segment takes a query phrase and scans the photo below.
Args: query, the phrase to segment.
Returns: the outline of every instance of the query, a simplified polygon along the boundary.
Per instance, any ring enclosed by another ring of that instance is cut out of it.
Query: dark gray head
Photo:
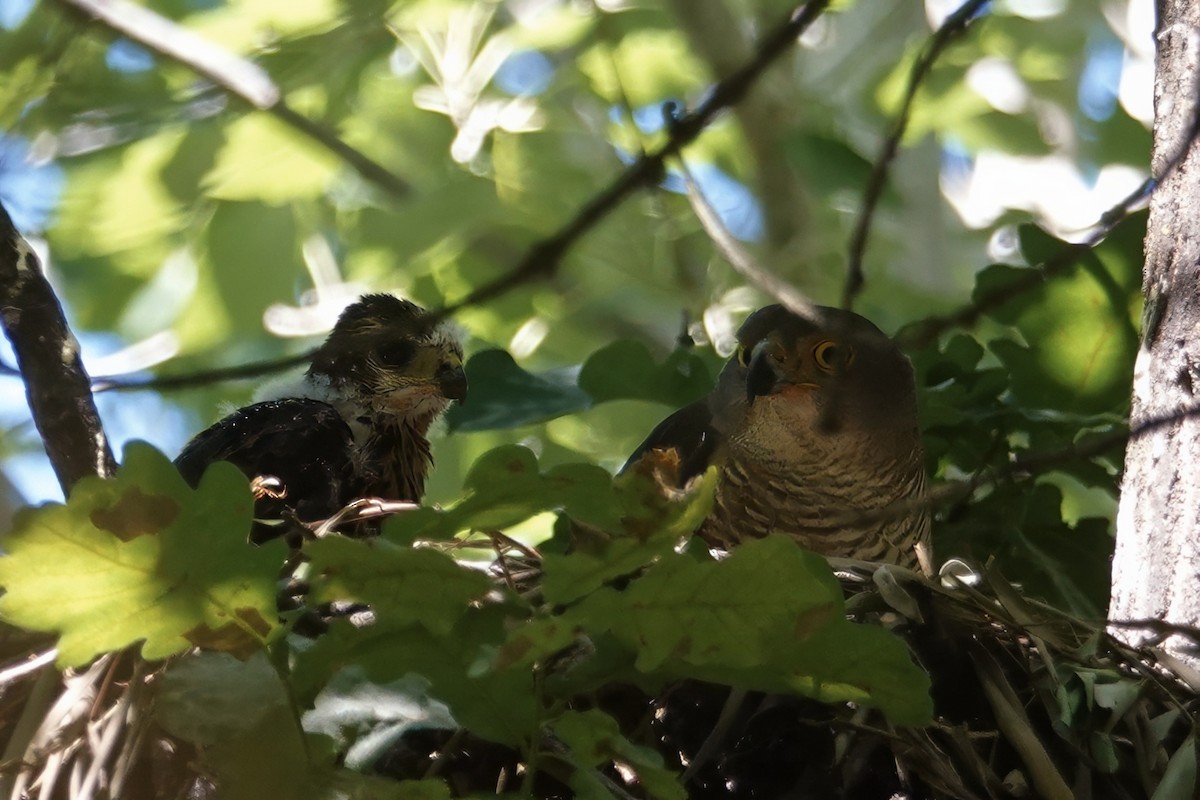
[[[869,438],[886,447],[896,438],[909,445],[917,435],[915,383],[911,364],[892,341],[870,321],[852,312],[818,305],[820,320],[815,322],[794,314],[777,304],[753,312],[738,330],[738,351],[724,370],[718,384],[725,403],[745,402],[743,433],[766,448],[787,447],[784,437],[802,443],[818,435],[844,435]],[[741,398],[731,395],[740,386]]]
[[[327,382],[334,393],[348,395],[377,411],[407,416],[441,413],[450,400],[464,401],[468,384],[463,370],[462,347],[457,330],[451,323],[434,321],[430,314],[412,302],[386,294],[370,294],[362,297],[343,311],[330,335],[314,356],[308,375],[312,382]]]

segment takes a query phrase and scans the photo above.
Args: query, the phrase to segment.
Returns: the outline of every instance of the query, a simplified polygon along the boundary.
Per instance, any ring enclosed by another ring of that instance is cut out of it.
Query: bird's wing
[[[691,478],[703,473],[719,455],[722,436],[714,425],[712,412],[707,401],[702,399],[675,412],[659,423],[629,458],[621,470],[622,474],[644,458],[656,452],[667,458],[678,460],[677,488],[683,488]]]
[[[303,520],[325,519],[355,496],[352,431],[333,406],[316,400],[292,398],[260,403],[240,409],[199,434],[188,443],[174,462],[183,476],[192,486],[196,485],[207,466],[218,461],[230,461],[249,477],[272,476],[279,479],[285,492],[274,504],[266,497],[256,505],[256,514],[269,517],[281,505],[293,509]]]

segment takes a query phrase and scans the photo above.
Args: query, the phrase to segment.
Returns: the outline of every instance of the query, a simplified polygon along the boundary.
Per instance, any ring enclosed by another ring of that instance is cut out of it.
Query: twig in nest
[[[32,656],[0,671],[0,688],[22,677],[53,663],[58,653],[57,648],[52,648]]]
[[[374,497],[356,499],[325,520],[308,526],[316,538],[324,538],[342,524],[376,519],[419,509],[420,504],[404,501],[393,501]]]

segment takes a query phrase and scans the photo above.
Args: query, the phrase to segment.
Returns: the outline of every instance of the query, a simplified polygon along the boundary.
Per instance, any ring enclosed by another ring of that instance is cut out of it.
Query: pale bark
[[[1161,4],[1157,43],[1153,172],[1163,181],[1152,197],[1145,249],[1143,337],[1135,368],[1131,417],[1133,436],[1128,448],[1117,524],[1110,620],[1156,619],[1183,625],[1200,626],[1200,416],[1187,411],[1200,406],[1200,151],[1194,136],[1200,69],[1200,5],[1190,0],[1167,0]],[[1147,629],[1114,631],[1134,643],[1144,642]],[[1184,640],[1167,640],[1167,650],[1182,656]],[[1139,431],[1147,422],[1175,416],[1179,419]]]

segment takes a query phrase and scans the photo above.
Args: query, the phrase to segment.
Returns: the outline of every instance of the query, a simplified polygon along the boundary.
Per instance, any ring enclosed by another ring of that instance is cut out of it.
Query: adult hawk
[[[719,469],[714,508],[698,532],[710,544],[726,548],[746,539],[779,532],[796,538],[802,546],[822,555],[916,565],[918,544],[928,547],[930,520],[920,501],[924,494],[925,476],[912,365],[891,340],[867,319],[848,311],[818,306],[819,322],[813,322],[774,304],[751,314],[738,331],[738,352],[722,370],[713,393],[665,418],[631,457],[627,467],[656,450],[678,460],[679,487],[714,464]]]

